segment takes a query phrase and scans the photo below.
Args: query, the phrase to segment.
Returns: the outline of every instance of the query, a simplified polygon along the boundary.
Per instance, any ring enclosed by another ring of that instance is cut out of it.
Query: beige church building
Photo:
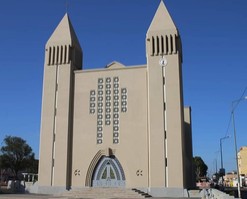
[[[180,35],[162,0],[146,33],[146,55],[147,63],[144,65],[126,66],[116,61],[108,64],[106,68],[89,70],[84,70],[82,66],[82,50],[68,15],[64,16],[46,44],[45,53],[40,144],[40,156],[39,169],[38,192],[43,193],[54,193],[72,189],[85,189],[91,187],[111,187],[136,188],[144,191],[153,196],[184,196],[187,188],[193,187],[192,154],[191,111],[190,107],[184,107],[183,98],[182,71],[182,52]]]

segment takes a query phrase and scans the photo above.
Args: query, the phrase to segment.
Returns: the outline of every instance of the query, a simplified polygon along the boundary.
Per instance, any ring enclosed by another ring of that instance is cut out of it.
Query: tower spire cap
[[[59,24],[56,28],[47,42],[47,45],[63,45],[65,44],[78,47],[81,49],[79,42],[73,27],[69,18],[69,16],[67,12],[62,19]]]
[[[153,19],[149,28],[148,31],[157,31],[166,29],[167,30],[172,30],[177,29],[166,7],[163,1],[164,0],[161,0],[161,1]]]

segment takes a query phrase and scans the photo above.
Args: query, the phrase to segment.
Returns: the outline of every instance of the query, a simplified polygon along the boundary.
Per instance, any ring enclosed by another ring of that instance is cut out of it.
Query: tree
[[[193,162],[195,170],[196,177],[197,181],[200,177],[205,177],[207,174],[208,167],[204,162],[201,157],[197,156],[196,155],[193,159]]]
[[[10,169],[16,180],[18,177],[18,173],[21,171],[25,171],[29,169],[33,165],[35,161],[34,154],[31,147],[26,143],[26,141],[19,137],[11,136],[6,136],[3,142],[4,142],[4,146],[2,146],[0,150],[1,152],[0,158],[0,162],[1,168],[6,169]]]

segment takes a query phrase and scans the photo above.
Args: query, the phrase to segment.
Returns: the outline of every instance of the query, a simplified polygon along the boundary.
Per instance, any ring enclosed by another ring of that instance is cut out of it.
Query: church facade
[[[60,192],[69,189],[93,187],[116,187],[137,188],[145,191],[154,196],[167,196],[171,195],[184,196],[184,190],[193,186],[192,155],[191,112],[190,107],[184,107],[183,100],[182,75],[182,51],[179,33],[163,2],[161,1],[146,35],[146,49],[147,65],[127,66],[117,62],[110,63],[106,68],[93,70],[82,70],[82,50],[67,13],[63,18],[46,44],[43,87],[40,145],[39,177],[38,184],[40,193]]]

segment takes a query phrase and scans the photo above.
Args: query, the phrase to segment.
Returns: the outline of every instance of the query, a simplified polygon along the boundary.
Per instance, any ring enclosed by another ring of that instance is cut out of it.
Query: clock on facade
[[[167,59],[163,56],[159,61],[160,66],[166,66],[168,62],[167,63]]]

